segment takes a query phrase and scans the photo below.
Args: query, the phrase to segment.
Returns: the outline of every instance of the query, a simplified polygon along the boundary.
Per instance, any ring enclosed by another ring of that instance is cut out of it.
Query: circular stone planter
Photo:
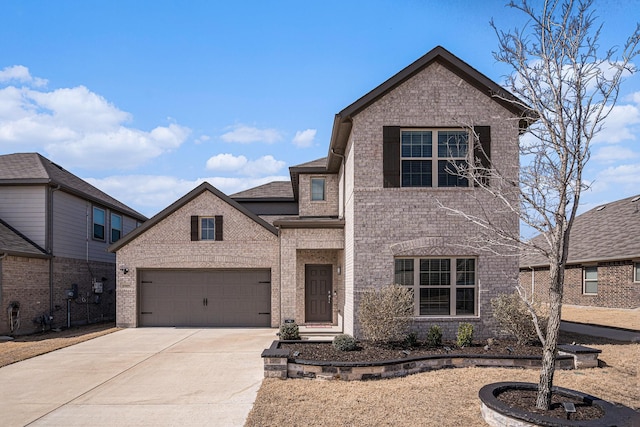
[[[576,391],[553,386],[552,392],[556,395],[580,400],[589,405],[597,406],[603,410],[604,414],[601,418],[587,421],[576,421],[556,418],[534,413],[528,412],[509,406],[496,397],[507,390],[525,390],[536,391],[538,386],[532,383],[512,382],[501,382],[486,385],[479,392],[479,397],[481,401],[481,412],[486,423],[493,427],[512,426],[525,427],[534,426],[557,427],[567,426],[602,427],[606,426],[629,427],[640,425],[640,415],[630,408],[605,401],[593,396]]]

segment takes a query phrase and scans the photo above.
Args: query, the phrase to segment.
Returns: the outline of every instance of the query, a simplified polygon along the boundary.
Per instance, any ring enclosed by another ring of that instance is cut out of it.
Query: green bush
[[[456,335],[458,347],[467,347],[472,345],[473,337],[473,325],[466,323],[460,323],[458,328],[457,337]]]
[[[419,346],[418,335],[414,332],[410,332],[406,337],[404,341],[406,347],[413,348],[415,348]]]
[[[431,347],[437,347],[442,345],[442,332],[441,328],[437,325],[432,325],[429,330],[427,334],[426,340],[427,344]]]
[[[401,343],[406,336],[413,316],[413,294],[409,288],[399,285],[389,285],[377,290],[368,290],[363,293],[360,300],[358,316],[361,325],[363,338],[375,343]]]
[[[336,336],[333,340],[332,344],[334,348],[340,351],[352,351],[357,348],[357,344],[356,340],[353,336],[346,334],[341,334]]]
[[[518,294],[514,292],[513,294],[505,294],[491,300],[491,304],[493,309],[493,316],[497,321],[501,329],[506,333],[512,336],[517,340],[518,344],[527,344],[539,342],[539,337],[536,330],[533,318],[525,303]],[[541,312],[540,307],[533,307],[536,313],[541,331],[546,331],[547,318]]]
[[[300,340],[299,330],[299,326],[295,323],[285,323],[280,326],[280,340]]]

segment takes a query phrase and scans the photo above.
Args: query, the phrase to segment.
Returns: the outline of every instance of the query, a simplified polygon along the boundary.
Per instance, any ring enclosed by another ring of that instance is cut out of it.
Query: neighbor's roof
[[[128,206],[105,193],[39,154],[35,153],[15,153],[17,154],[0,155],[0,185],[32,185],[37,184],[59,186],[63,190],[128,215],[134,218],[144,221],[146,217]]]
[[[0,219],[0,255],[5,254],[19,256],[32,257],[47,258],[51,257],[46,253],[46,251],[7,223]]]
[[[160,222],[164,219],[184,206],[206,191],[210,192],[242,213],[272,233],[278,236],[278,230],[271,224],[259,217],[219,190],[209,183],[204,182],[163,210],[116,242],[109,246],[108,251],[114,252],[127,244]]]
[[[327,165],[327,169],[332,172],[338,171],[342,160],[341,154],[344,154],[351,129],[351,124],[352,117],[415,75],[434,62],[440,63],[459,76],[518,117],[522,117],[521,127],[526,127],[530,120],[530,111],[515,96],[469,65],[442,47],[437,46],[426,54],[356,101],[335,115],[330,144]]]
[[[568,259],[567,263],[579,263],[633,259],[640,259],[640,204],[640,195],[620,200],[596,207],[576,217],[570,235]],[[548,265],[549,261],[541,255],[535,254],[523,254],[520,258],[520,267],[525,268]],[[541,239],[540,235],[533,239]]]

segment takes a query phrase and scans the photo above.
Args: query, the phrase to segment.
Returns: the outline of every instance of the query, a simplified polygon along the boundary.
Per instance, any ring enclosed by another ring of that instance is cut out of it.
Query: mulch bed
[[[288,349],[292,358],[296,359],[316,361],[357,362],[367,363],[401,359],[409,357],[417,357],[452,354],[463,355],[512,356],[541,356],[543,347],[532,345],[517,345],[515,341],[503,340],[495,340],[491,346],[487,346],[486,342],[479,342],[469,347],[457,347],[455,343],[446,343],[438,347],[430,347],[424,344],[411,347],[402,344],[392,345],[377,345],[367,342],[359,342],[356,351],[340,351],[335,349],[330,342],[316,343],[304,343],[282,342],[280,348]]]
[[[565,420],[567,419],[567,414],[561,402],[569,402],[574,403],[576,412],[570,414],[570,420],[575,421],[577,420],[582,421],[598,419],[604,417],[604,411],[599,407],[586,404],[582,400],[565,396],[560,396],[552,393],[551,406],[549,410],[538,409],[536,405],[537,391],[533,390],[508,390],[497,395],[498,400],[512,407],[528,412]]]

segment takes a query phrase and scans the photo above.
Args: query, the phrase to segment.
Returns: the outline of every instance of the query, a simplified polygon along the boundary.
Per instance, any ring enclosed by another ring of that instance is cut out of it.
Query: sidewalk
[[[640,308],[632,309],[618,309],[594,307],[567,305],[562,305],[562,321],[619,328],[640,332]]]

